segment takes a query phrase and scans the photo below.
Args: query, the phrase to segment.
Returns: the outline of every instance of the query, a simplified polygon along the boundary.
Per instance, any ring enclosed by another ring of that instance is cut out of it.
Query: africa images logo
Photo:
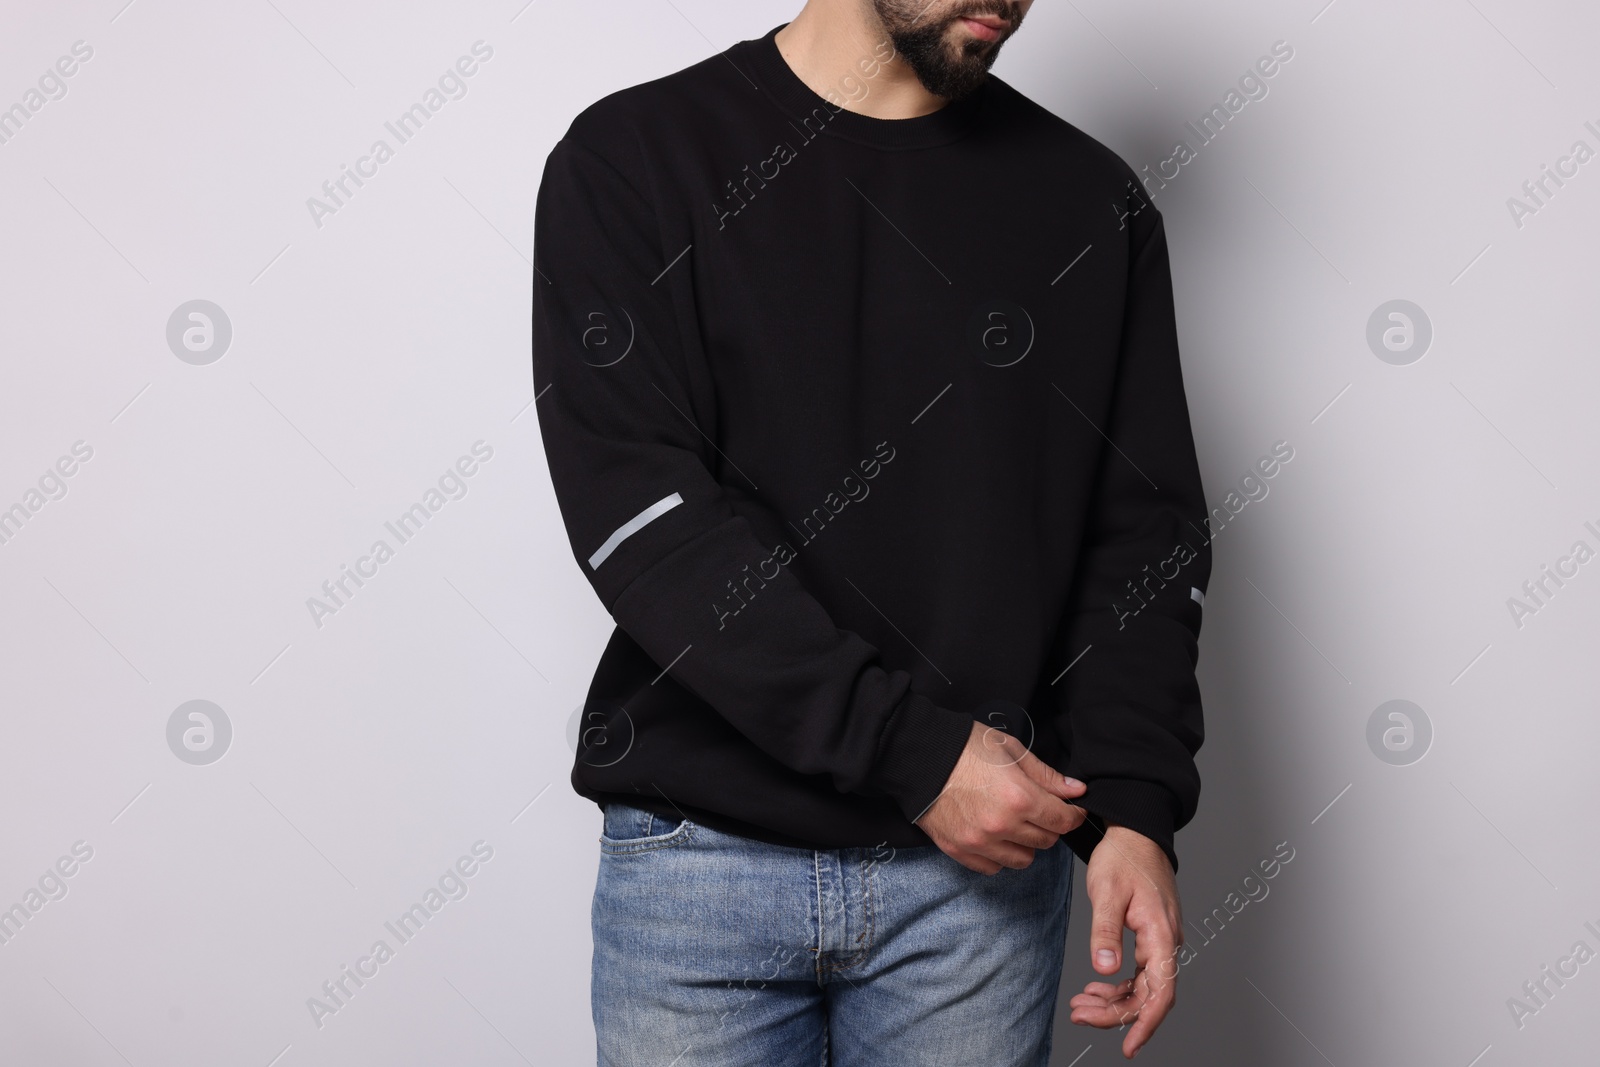
[[[227,352],[232,340],[231,320],[222,308],[209,300],[194,299],[178,306],[170,315],[166,325],[166,338],[169,348],[177,358],[192,365],[201,366],[216,362]]]
[[[1026,309],[1013,302],[1001,299],[992,299],[980,304],[969,318],[966,333],[968,347],[982,362],[994,367],[1009,367],[1021,362],[1030,352],[1035,340],[1034,324]]]
[[[1381,360],[1392,365],[1408,365],[1421,359],[1429,349],[1434,334],[1430,318],[1420,306],[1408,300],[1396,299],[1382,304],[1371,313],[1366,328],[1366,340],[1371,351]]]
[[[233,734],[231,722],[225,711],[215,703],[202,699],[194,699],[179,705],[169,716],[166,728],[166,738],[170,750],[182,761],[197,766],[207,765],[220,759],[229,748]]]

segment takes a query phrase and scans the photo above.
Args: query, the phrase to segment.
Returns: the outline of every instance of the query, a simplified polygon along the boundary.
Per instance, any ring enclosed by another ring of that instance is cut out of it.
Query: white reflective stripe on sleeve
[[[680,494],[675,492],[651,505],[614,531],[588,561],[592,569],[596,569],[628,537],[655,519],[683,502]]]
[[[1195,587],[1191,587],[1190,595],[1192,599],[1203,607],[1205,600],[1205,596],[1202,591]]]

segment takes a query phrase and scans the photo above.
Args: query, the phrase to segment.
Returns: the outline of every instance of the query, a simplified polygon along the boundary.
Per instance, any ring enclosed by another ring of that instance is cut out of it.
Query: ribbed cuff
[[[971,715],[944,709],[920,694],[908,691],[891,715],[880,740],[877,758],[871,773],[872,783],[894,800],[908,820],[914,822],[933,802],[944,788],[970,737],[973,721]]]
[[[1089,812],[1090,817],[1083,826],[1064,835],[1063,839],[1080,859],[1087,863],[1094,848],[1102,839],[1108,824],[1121,825],[1149,838],[1161,847],[1175,871],[1179,868],[1174,846],[1176,805],[1170,791],[1156,783],[1132,779],[1096,778],[1088,781],[1086,794],[1072,802]]]

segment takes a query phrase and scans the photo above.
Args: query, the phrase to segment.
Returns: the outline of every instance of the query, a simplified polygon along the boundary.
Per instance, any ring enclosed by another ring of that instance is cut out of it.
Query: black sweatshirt
[[[1164,226],[1127,165],[1106,148],[992,75],[977,93],[910,120],[875,119],[828,102],[791,71],[772,38],[781,26],[676,73],[611,94],[581,112],[548,156],[536,204],[532,347],[536,406],[553,484],[576,560],[617,624],[590,684],[571,785],[596,803],[612,798],[769,842],[808,848],[928,845],[914,821],[939,795],[978,718],[1019,735],[1043,761],[1088,783],[1090,822],[1066,838],[1085,860],[1110,821],[1155,839],[1176,865],[1172,834],[1195,814],[1203,713],[1193,668],[1211,559],[1205,504],[1183,391]],[[835,98],[871,92],[874,56]]]

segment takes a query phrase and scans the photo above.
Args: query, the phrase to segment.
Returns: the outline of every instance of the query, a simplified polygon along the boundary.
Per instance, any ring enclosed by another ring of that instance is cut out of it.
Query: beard
[[[925,14],[939,0],[872,0],[873,8],[898,53],[928,92],[952,101],[965,97],[983,86],[1002,46],[1021,22],[1009,0],[969,0],[948,13]],[[1008,20],[1016,19],[1002,37],[992,43],[977,39],[956,28],[961,16],[995,15]],[[959,44],[953,42],[958,34],[962,39]]]

